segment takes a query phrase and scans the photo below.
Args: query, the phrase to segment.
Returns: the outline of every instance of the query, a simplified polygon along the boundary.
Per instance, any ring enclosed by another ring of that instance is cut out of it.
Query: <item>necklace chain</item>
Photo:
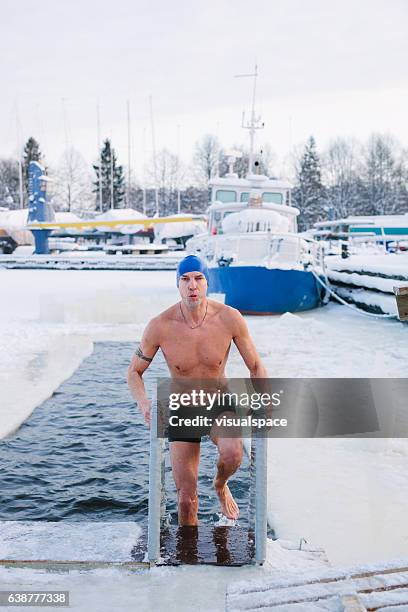
[[[199,327],[203,324],[207,314],[208,306],[208,299],[206,302],[206,308],[204,316],[202,320],[198,325],[192,326],[187,321],[182,309],[181,304],[180,302],[179,304],[181,313],[185,322],[188,326],[191,329],[195,329]]]

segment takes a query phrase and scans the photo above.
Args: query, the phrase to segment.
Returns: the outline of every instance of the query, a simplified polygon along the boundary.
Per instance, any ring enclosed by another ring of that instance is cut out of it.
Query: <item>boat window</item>
[[[249,192],[242,192],[240,195],[240,201],[243,202],[248,202],[249,200]]]
[[[274,203],[278,204],[282,204],[283,200],[282,195],[281,193],[267,192],[263,192],[262,197],[263,201],[266,202]]]
[[[216,200],[225,203],[231,202],[235,202],[237,197],[237,195],[235,191],[227,190],[217,190],[216,193]]]

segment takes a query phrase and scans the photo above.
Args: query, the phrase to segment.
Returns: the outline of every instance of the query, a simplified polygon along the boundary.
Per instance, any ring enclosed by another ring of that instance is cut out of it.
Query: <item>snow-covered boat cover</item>
[[[200,217],[194,218],[194,215],[190,215],[193,217],[193,221],[187,221],[176,223],[161,223],[154,226],[155,238],[160,239],[158,240],[173,238],[173,239],[185,236],[194,236],[201,233],[206,232],[206,222]],[[171,215],[171,218],[175,218],[179,217],[181,218],[186,217],[185,213]]]
[[[230,214],[224,218],[222,225],[223,233],[245,233],[257,231],[272,231],[280,233],[285,233],[289,231],[289,219],[275,211],[262,208],[248,208],[239,212]]]
[[[114,209],[111,209],[95,217],[95,221],[109,221],[147,219],[147,216],[132,208],[118,208]],[[130,225],[128,226],[124,225],[122,226],[117,226],[114,230],[126,234],[137,233],[143,229],[143,225]],[[108,226],[102,226],[97,229],[103,232],[113,232],[112,228]]]

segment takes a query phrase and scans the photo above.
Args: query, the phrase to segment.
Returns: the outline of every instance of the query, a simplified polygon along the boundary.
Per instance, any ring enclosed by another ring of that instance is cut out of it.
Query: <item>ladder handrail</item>
[[[162,464],[163,446],[164,440],[157,438],[157,403],[153,402],[151,413],[150,436],[149,478],[148,522],[148,546],[147,555],[150,563],[156,563],[160,558],[160,527],[161,505],[162,475]]]
[[[148,531],[148,543],[147,558],[152,565],[160,561],[160,538],[161,516],[163,473],[162,469],[164,440],[157,437],[157,403],[153,402],[151,413],[150,440],[149,475]],[[267,526],[267,438],[254,436],[251,439],[251,450],[244,443],[244,448],[251,461],[254,461],[255,475],[254,491],[255,501],[255,563],[262,564],[266,558]]]

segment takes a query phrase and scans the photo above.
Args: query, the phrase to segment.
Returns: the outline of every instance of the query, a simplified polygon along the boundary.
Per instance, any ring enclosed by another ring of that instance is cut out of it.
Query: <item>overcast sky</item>
[[[216,133],[226,146],[245,141],[246,135],[240,127],[242,111],[250,108],[251,84],[248,79],[235,79],[233,75],[252,71],[256,60],[259,66],[258,107],[266,126],[259,140],[268,142],[279,157],[283,158],[293,146],[314,134],[321,148],[337,136],[353,136],[363,141],[372,131],[392,133],[408,147],[408,0],[258,0],[252,3],[241,0],[169,1],[159,0],[69,0],[57,2],[48,0],[1,0],[0,46],[2,87],[0,99],[0,156],[16,155],[19,144],[31,134],[38,139],[49,164],[57,162],[67,143],[79,150],[91,162],[97,151],[96,107],[99,102],[102,137],[111,137],[122,163],[127,164],[127,133],[126,100],[130,101],[131,119],[132,165],[139,175],[143,157],[151,156],[151,139],[149,119],[149,95],[153,101],[157,149],[165,146],[188,160],[196,140],[206,132]]]

